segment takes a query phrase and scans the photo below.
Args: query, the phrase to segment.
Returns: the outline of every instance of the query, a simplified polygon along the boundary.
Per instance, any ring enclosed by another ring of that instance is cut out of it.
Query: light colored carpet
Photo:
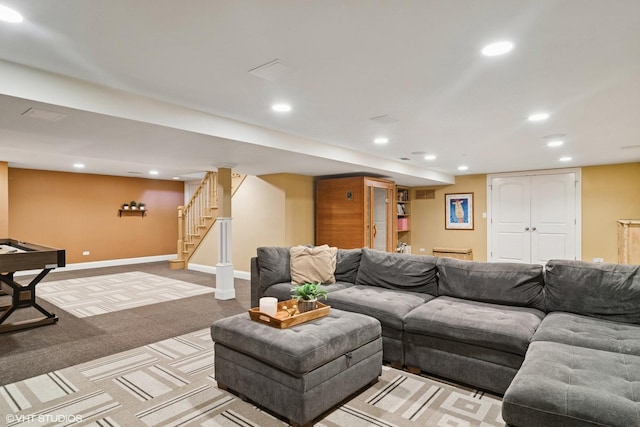
[[[146,305],[159,303],[202,294],[214,293],[215,289],[208,287],[194,284],[138,271],[124,273],[87,277],[40,283],[37,287],[37,296],[78,317],[85,317],[108,313]]]
[[[214,377],[213,343],[208,328],[198,331],[0,387],[0,414],[4,414],[7,426],[60,426],[82,421],[82,425],[121,427],[147,426],[282,426],[286,423],[227,392],[218,389]],[[347,426],[351,427],[368,426],[458,426],[505,426],[501,416],[501,400],[496,397],[385,366],[380,381],[326,415],[315,424],[320,427]]]

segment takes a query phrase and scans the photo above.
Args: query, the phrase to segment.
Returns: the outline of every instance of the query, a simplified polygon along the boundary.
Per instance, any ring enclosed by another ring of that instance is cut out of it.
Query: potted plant
[[[135,201],[131,201],[129,204],[132,210],[136,210],[137,208],[137,203]]]
[[[317,302],[319,297],[327,299],[327,291],[319,285],[321,283],[305,283],[293,287],[291,295],[293,298],[297,300],[298,310],[301,313],[317,309]]]
[[[124,203],[122,206],[123,209],[125,210],[129,210],[129,203]]]
[[[138,204],[138,208],[141,210],[145,210],[145,205],[146,207],[145,203],[141,202],[139,203]]]

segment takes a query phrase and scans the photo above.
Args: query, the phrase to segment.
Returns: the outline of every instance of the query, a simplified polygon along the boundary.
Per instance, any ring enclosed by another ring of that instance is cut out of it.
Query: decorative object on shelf
[[[445,194],[445,229],[462,230],[474,230],[473,213],[473,193],[460,193],[458,194]]]
[[[291,295],[297,302],[299,312],[302,313],[316,309],[318,300],[321,297],[327,299],[327,291],[321,287],[320,283],[305,283],[300,285],[293,287]]]
[[[146,207],[145,203],[141,202],[139,203],[138,204],[138,208],[141,210],[145,210],[145,205]]]
[[[132,210],[137,210],[137,203],[135,201],[131,201],[129,204]]]
[[[125,203],[122,205],[122,209],[125,210],[129,210],[129,203]]]

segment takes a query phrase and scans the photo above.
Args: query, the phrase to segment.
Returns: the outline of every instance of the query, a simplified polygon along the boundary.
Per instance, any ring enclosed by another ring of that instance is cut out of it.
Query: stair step
[[[183,260],[179,260],[175,259],[176,260],[169,260],[170,268],[171,270],[178,269],[184,269],[185,267],[185,263]]]

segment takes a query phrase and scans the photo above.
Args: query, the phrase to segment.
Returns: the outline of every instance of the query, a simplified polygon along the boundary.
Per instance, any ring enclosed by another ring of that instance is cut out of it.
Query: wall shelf
[[[128,215],[131,214],[137,215],[140,214],[142,218],[144,217],[147,210],[145,209],[124,209],[120,208],[118,213],[119,217],[122,217],[123,213]]]

